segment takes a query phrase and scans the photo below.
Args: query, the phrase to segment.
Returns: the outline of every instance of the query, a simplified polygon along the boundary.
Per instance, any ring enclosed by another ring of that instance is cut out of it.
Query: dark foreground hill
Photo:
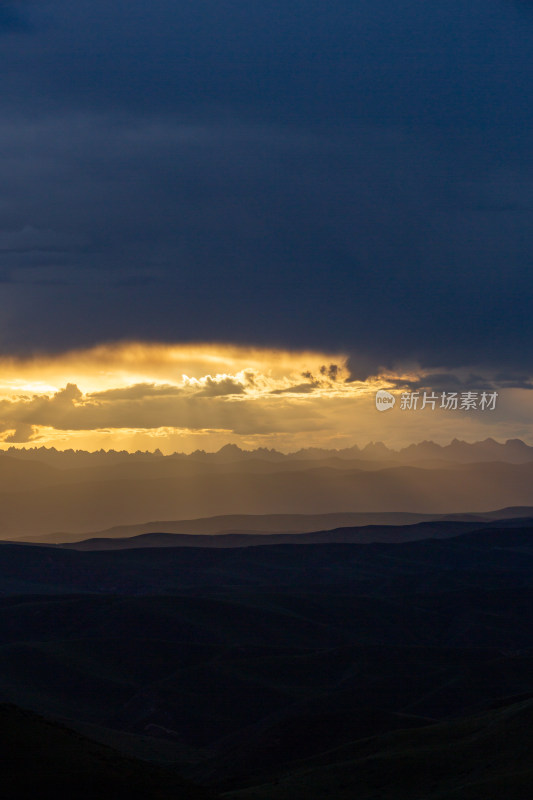
[[[402,731],[352,743],[325,753],[310,760],[303,760],[288,771],[261,785],[223,795],[229,800],[322,800],[329,797],[338,800],[405,800],[490,800],[504,797],[508,800],[529,800],[533,795],[533,699],[475,716],[409,731]]]
[[[177,547],[92,551],[80,551],[55,547],[0,543],[0,594],[27,593],[67,593],[164,594],[207,587],[250,586],[358,586],[361,590],[380,593],[399,581],[408,582],[412,588],[427,581],[430,574],[444,586],[463,585],[468,572],[475,585],[472,575],[512,576],[517,585],[529,581],[533,563],[533,527],[488,527],[472,531],[468,523],[450,523],[448,533],[453,538],[445,538],[447,529],[439,528],[440,523],[423,523],[427,536],[439,530],[439,537],[399,543],[362,543],[276,544],[252,547],[214,548]]]
[[[526,800],[521,776],[524,751],[532,749],[529,710],[517,712],[516,731],[503,727],[505,767],[496,759],[501,745],[481,728],[499,730],[495,703],[502,707],[512,698],[533,696],[533,528],[496,526],[445,538],[400,543],[284,545],[228,549],[172,548],[90,552],[29,545],[0,545],[0,699],[64,722],[68,726],[131,757],[164,762],[189,780],[221,792],[250,791],[250,798],[291,798],[425,800],[500,798]],[[487,719],[463,736],[455,727],[466,716]],[[475,782],[487,789],[486,794],[456,794]],[[434,786],[429,781],[425,764],[433,765]],[[419,785],[411,780],[420,773],[427,776]]]
[[[12,705],[0,704],[0,730],[2,745],[2,797],[6,800],[25,800],[29,798],[72,798],[78,800],[147,800],[209,800],[213,795],[181,778],[171,769],[127,757],[112,749],[92,741],[70,729]]]

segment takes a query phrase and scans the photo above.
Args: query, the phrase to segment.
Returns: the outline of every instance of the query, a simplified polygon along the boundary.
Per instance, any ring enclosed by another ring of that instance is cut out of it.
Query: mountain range
[[[441,445],[431,441],[422,441],[397,450],[387,447],[383,442],[371,442],[361,448],[356,445],[344,449],[305,448],[289,453],[261,447],[253,450],[244,450],[234,444],[226,444],[216,452],[194,451],[189,454],[179,453],[164,456],[159,449],[152,452],[136,452],[105,450],[92,452],[68,449],[61,452],[55,448],[37,447],[22,448],[11,446],[3,451],[8,455],[18,459],[42,461],[64,467],[78,467],[105,464],[141,462],[153,463],[164,459],[169,460],[229,463],[235,461],[255,459],[264,461],[319,460],[331,458],[371,460],[392,459],[402,463],[422,459],[440,459],[464,463],[489,460],[522,463],[533,460],[533,447],[518,439],[510,439],[500,443],[489,437],[482,441],[471,443],[454,438],[448,445]]]
[[[488,440],[475,444],[453,442],[445,447],[426,442],[395,454],[378,444],[359,451],[308,451],[287,455],[265,450],[245,452],[234,446],[223,447],[218,453],[165,456],[155,454],[79,453],[36,449],[28,451],[10,449],[0,455],[0,539],[64,541],[86,538],[111,528],[174,522],[219,516],[310,515],[341,514],[346,519],[327,527],[351,524],[345,515],[395,514],[434,516],[479,513],[510,506],[533,506],[533,449],[517,439],[501,444]],[[195,533],[194,528],[177,530],[159,526],[157,532]],[[236,530],[230,524],[215,532]],[[250,530],[276,531],[268,527],[258,529],[254,524]]]

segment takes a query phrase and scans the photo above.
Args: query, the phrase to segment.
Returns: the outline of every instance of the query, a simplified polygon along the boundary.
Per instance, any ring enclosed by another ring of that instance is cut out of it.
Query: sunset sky
[[[531,55],[533,4],[511,0],[400,4],[391,0],[264,2],[97,0],[19,0],[0,7],[0,445],[179,450],[216,449],[228,442],[290,450],[305,446],[343,447],[380,439],[394,447],[421,440],[533,438],[533,290],[533,71]],[[378,390],[499,391],[495,411],[375,411],[374,394]]]
[[[346,354],[273,350],[205,344],[177,346],[161,344],[125,343],[29,359],[4,359],[1,364],[0,411],[2,446],[54,446],[60,448],[161,450],[165,453],[198,449],[213,450],[232,441],[247,449],[263,446],[289,451],[308,446],[339,448],[379,439],[394,447],[429,438],[444,443],[455,437],[470,439],[519,437],[529,441],[531,417],[530,389],[501,379],[489,380],[463,370],[452,373],[432,372],[411,366],[400,373],[384,372],[364,380],[352,379]],[[474,392],[477,408],[441,409],[442,393]],[[376,409],[375,391],[386,388],[397,398],[395,407],[382,413]],[[417,408],[401,408],[402,393],[419,393]],[[481,393],[498,392],[494,408],[480,408]],[[436,395],[435,405],[421,409],[424,392]]]

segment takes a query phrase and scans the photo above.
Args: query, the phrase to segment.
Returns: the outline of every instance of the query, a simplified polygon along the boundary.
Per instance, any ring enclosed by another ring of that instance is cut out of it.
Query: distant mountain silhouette
[[[122,525],[99,531],[92,532],[92,538],[105,538],[109,539],[130,538],[146,534],[178,534],[195,537],[204,536],[229,536],[241,534],[252,536],[265,536],[310,533],[328,531],[338,528],[358,527],[371,525],[392,526],[414,525],[420,522],[429,522],[443,520],[455,522],[470,521],[484,523],[493,518],[505,518],[514,516],[512,508],[499,511],[476,514],[443,515],[396,512],[308,514],[238,514],[215,516],[203,518],[146,522],[134,525]],[[59,532],[30,538],[36,543],[59,543],[78,542],[86,538],[77,533]],[[525,519],[530,513],[533,517],[533,507],[516,509],[514,515]]]
[[[434,522],[424,522],[411,525],[396,526],[392,525],[372,525],[360,527],[343,527],[330,530],[301,533],[277,533],[242,531],[233,531],[211,535],[160,533],[146,533],[128,537],[97,537],[61,545],[65,548],[79,550],[109,550],[172,547],[233,548],[288,544],[300,545],[305,544],[348,543],[398,543],[428,539],[449,538],[480,529],[480,521],[462,521],[438,520]],[[533,516],[529,518],[498,520],[483,526],[480,530],[487,531],[492,527],[533,527]]]
[[[273,462],[251,459],[225,463],[166,458],[67,468],[1,455],[0,472],[5,471],[7,488],[0,492],[0,539],[24,538],[33,540],[63,531],[77,535],[78,539],[93,532],[116,526],[135,525],[151,520],[182,520],[221,515],[309,514],[389,512],[434,515],[464,514],[509,506],[533,506],[533,461],[518,464],[499,461],[460,463],[442,460],[437,463],[382,466],[382,462],[367,461],[365,468],[351,461],[339,459],[332,464],[314,460]],[[12,468],[17,478],[9,479]]]
[[[474,528],[499,520],[504,527],[526,525],[533,519],[533,507],[510,507],[485,513],[433,515],[388,512],[314,515],[297,514],[291,515],[234,515],[175,521],[158,521],[130,526],[119,526],[94,533],[92,537],[86,539],[75,533],[59,533],[41,536],[33,541],[37,544],[63,544],[82,545],[81,549],[99,549],[128,547],[137,541],[143,546],[248,546],[253,544],[342,542],[383,541],[406,541],[432,537],[438,532],[441,523],[451,523],[443,529],[445,535],[455,535],[455,530],[464,531],[473,523]]]
[[[395,450],[388,447],[383,442],[371,442],[360,449],[357,445],[338,450],[312,447],[285,454],[275,450],[262,447],[250,451],[244,450],[235,444],[227,444],[215,452],[197,450],[189,454],[177,453],[165,456],[158,449],[154,452],[103,451],[89,452],[81,450],[71,450],[59,451],[55,448],[37,447],[23,448],[9,447],[4,452],[13,458],[39,461],[62,467],[75,467],[133,463],[133,462],[156,463],[162,460],[230,463],[252,459],[277,463],[289,460],[320,460],[334,458],[353,460],[394,460],[399,464],[421,459],[441,459],[466,463],[487,460],[505,461],[511,463],[523,463],[533,460],[533,448],[519,439],[510,439],[501,443],[489,437],[482,441],[471,443],[455,439],[449,445],[440,445],[430,441],[425,441]]]

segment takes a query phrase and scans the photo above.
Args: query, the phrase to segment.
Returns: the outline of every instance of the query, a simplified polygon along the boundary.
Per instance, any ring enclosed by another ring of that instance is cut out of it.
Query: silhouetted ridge
[[[208,800],[212,795],[185,780],[172,770],[127,757],[116,751],[90,740],[68,728],[10,704],[0,704],[0,728],[2,743],[2,795],[8,800],[23,800],[30,797],[43,798],[62,797],[83,800],[119,800],[145,800],[149,797],[155,800]]]

